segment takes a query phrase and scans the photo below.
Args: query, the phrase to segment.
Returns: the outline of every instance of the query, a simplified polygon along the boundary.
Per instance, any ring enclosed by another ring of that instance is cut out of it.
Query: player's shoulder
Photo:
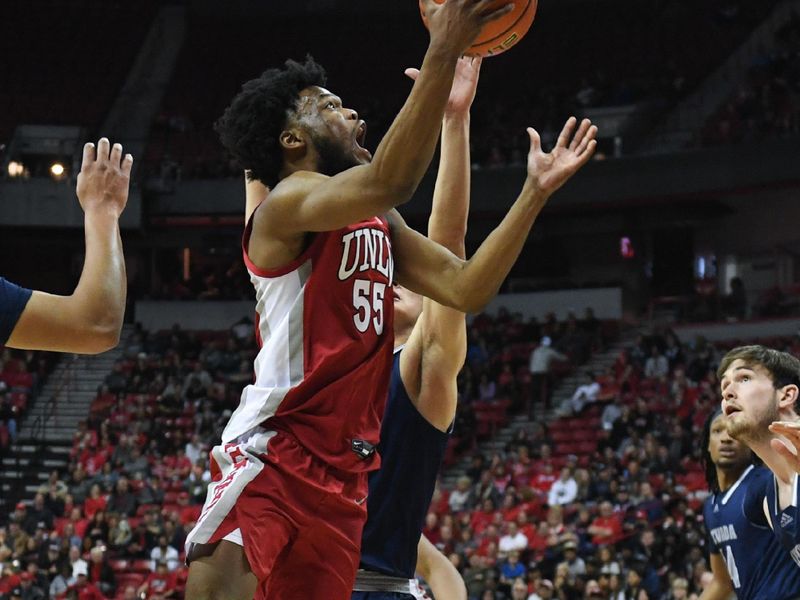
[[[755,465],[746,476],[744,481],[748,488],[768,485],[773,479],[773,475],[771,471],[765,467],[760,465]]]

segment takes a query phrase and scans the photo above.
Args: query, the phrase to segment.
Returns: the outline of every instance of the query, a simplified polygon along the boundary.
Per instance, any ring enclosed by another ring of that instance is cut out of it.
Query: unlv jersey
[[[250,261],[247,251],[253,221],[246,228],[243,241],[244,258],[256,293],[257,331],[260,347],[255,363],[255,383],[244,388],[238,408],[231,417],[222,435],[223,443],[230,443],[258,426],[289,433],[312,454],[337,469],[354,472],[377,468],[379,459],[372,449],[377,443],[391,373],[393,341],[393,295],[391,289],[394,267],[388,225],[385,220],[376,217],[333,231],[316,233],[306,251],[285,267],[273,270],[260,269]]]

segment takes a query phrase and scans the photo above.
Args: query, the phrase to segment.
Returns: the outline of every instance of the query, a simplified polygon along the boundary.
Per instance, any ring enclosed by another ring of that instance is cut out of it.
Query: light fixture
[[[50,172],[53,177],[57,179],[61,178],[65,173],[65,169],[64,165],[58,162],[54,162],[50,167]]]
[[[21,163],[13,160],[8,163],[7,169],[9,177],[19,177],[23,175],[24,171],[24,165]]]

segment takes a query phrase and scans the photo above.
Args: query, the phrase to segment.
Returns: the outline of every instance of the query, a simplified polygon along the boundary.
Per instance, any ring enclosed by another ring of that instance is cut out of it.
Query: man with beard
[[[272,69],[245,84],[217,125],[222,141],[243,169],[272,189],[267,199],[256,208],[245,229],[242,252],[256,292],[257,333],[261,348],[255,362],[256,382],[243,390],[241,401],[222,434],[222,443],[212,450],[212,480],[201,517],[187,539],[189,574],[186,595],[192,598],[250,598],[261,581],[273,598],[349,598],[359,559],[359,541],[366,516],[367,472],[380,466],[375,450],[392,367],[393,283],[398,283],[441,304],[466,312],[481,308],[496,292],[520,252],[534,220],[549,197],[590,158],[595,148],[596,128],[586,119],[579,126],[570,118],[551,154],[542,153],[539,136],[532,129],[526,186],[504,220],[468,262],[409,228],[393,208],[409,199],[431,161],[457,61],[486,23],[508,12],[510,5],[494,10],[489,0],[424,1],[430,28],[430,43],[413,90],[373,157],[362,146],[366,126],[355,111],[343,107],[340,99],[325,88],[324,70],[309,57],[304,64],[288,61],[284,69]]]
[[[772,479],[769,470],[754,464],[752,451],[744,444],[731,438],[728,433],[725,414],[719,409],[708,418],[703,431],[702,450],[707,482],[712,493],[706,500],[704,506],[704,522],[708,532],[710,562],[714,580],[703,592],[700,600],[727,600],[735,593],[737,600],[752,600],[767,598],[778,600],[796,598],[800,589],[800,572],[771,531],[763,511],[763,500],[766,486]]]
[[[800,361],[790,354],[758,345],[736,347],[723,357],[718,370],[722,396],[722,409],[727,419],[727,431],[731,437],[744,443],[756,454],[773,473],[764,490],[762,505],[765,516],[778,539],[789,552],[793,560],[800,566],[800,512],[798,508],[798,460],[795,454],[800,445],[797,434],[800,424],[796,406],[800,384]],[[800,598],[800,588],[788,590]]]

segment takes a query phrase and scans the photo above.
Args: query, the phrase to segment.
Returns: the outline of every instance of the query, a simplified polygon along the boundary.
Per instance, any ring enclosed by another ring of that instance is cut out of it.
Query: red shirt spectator
[[[600,506],[600,513],[592,522],[587,531],[592,535],[592,543],[596,545],[601,545],[612,544],[621,539],[623,533],[622,528],[622,521],[619,515],[613,512],[613,508],[610,502],[604,501]]]

